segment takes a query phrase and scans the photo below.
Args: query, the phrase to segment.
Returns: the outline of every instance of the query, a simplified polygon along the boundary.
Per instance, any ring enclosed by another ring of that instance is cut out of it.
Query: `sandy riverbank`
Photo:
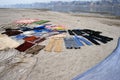
[[[42,50],[36,55],[32,57],[29,57],[29,55],[25,56],[22,55],[25,53],[19,54],[19,52],[13,49],[5,51],[1,51],[0,54],[0,80],[25,80],[70,80],[75,77],[75,76],[84,72],[102,60],[110,54],[115,48],[117,44],[118,39],[120,36],[120,24],[119,26],[120,20],[118,19],[113,19],[102,17],[103,18],[94,16],[90,17],[88,17],[93,14],[87,14],[88,16],[76,16],[72,14],[62,13],[49,11],[45,11],[30,9],[0,9],[0,25],[7,24],[8,24],[16,20],[23,18],[36,18],[46,20],[50,20],[51,22],[49,23],[54,24],[59,24],[67,26],[67,28],[72,29],[90,29],[94,30],[101,31],[103,35],[105,35],[114,38],[114,40],[106,44],[102,44],[102,42],[100,46],[92,45],[94,46],[85,46],[80,48],[82,49],[74,50],[68,50],[63,47],[64,48],[62,52],[63,53],[49,53]],[[13,56],[14,59],[14,56],[12,55],[17,55],[14,60],[11,58],[14,61],[10,63],[6,60]],[[13,64],[17,62],[22,61],[24,62],[22,63],[20,63],[14,66]],[[5,63],[2,62],[7,61],[8,65]],[[47,42],[47,41],[43,43],[44,44],[48,43]],[[11,66],[11,68],[8,67]],[[101,16],[103,15],[98,15]],[[17,57],[17,61],[16,59]]]

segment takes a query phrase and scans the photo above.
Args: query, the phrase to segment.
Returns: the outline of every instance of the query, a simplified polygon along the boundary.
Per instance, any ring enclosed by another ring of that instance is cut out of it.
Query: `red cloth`
[[[26,41],[25,42],[16,48],[14,48],[21,52],[24,52],[25,51],[34,45],[34,44]]]
[[[34,36],[29,36],[31,37],[25,37],[24,40],[27,41],[33,42],[38,39],[38,38]]]

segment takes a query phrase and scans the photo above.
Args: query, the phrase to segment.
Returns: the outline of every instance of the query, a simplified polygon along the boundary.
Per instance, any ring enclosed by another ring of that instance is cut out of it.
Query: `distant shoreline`
[[[70,13],[71,15],[71,13],[76,15],[73,16],[80,16],[81,14],[82,17],[86,17],[84,16],[88,17],[92,17],[103,18],[104,17],[105,18],[116,19],[120,19],[120,16],[118,16],[111,14],[107,12],[91,12],[87,11],[89,12],[83,11],[79,12],[81,11],[76,12],[78,11],[74,12],[70,12],[62,11],[56,11],[48,9],[42,8],[44,9],[38,8],[0,8],[1,9],[14,9],[12,10],[16,9],[20,10],[18,9],[22,10],[26,9],[30,10],[34,10],[47,11],[51,11],[64,13],[68,13],[69,14]],[[93,16],[89,15],[91,16],[85,15],[82,14],[93,14],[104,15],[102,17],[100,16]]]

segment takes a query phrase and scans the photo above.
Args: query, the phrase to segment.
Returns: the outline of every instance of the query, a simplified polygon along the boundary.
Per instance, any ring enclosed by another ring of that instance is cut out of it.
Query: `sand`
[[[89,29],[101,31],[103,35],[105,35],[114,38],[114,40],[106,44],[102,44],[102,42],[100,46],[92,45],[94,46],[84,46],[80,48],[82,49],[74,49],[70,50],[65,49],[64,43],[63,45],[63,49],[61,53],[51,52],[47,52],[43,50],[39,52],[40,53],[31,57],[31,55],[25,55],[25,53],[21,53],[21,54],[17,51],[13,49],[12,50],[2,51],[0,53],[0,73],[2,73],[2,75],[0,75],[0,80],[70,80],[76,76],[84,72],[98,63],[108,56],[115,48],[117,44],[118,39],[120,36],[120,25],[115,25],[111,22],[118,24],[120,23],[120,20],[118,19],[113,19],[104,17],[106,16],[98,15],[98,14],[96,15],[100,17],[92,16],[91,15],[93,14],[87,14],[88,16],[85,14],[84,14],[77,16],[72,14],[56,12],[49,11],[45,11],[32,9],[0,9],[0,25],[7,24],[8,24],[16,20],[18,20],[22,18],[35,18],[47,20],[52,21],[48,23],[51,24],[64,25],[68,27],[66,28],[73,29],[77,28],[82,29]],[[6,64],[11,64],[15,67],[9,68],[4,68],[7,66],[1,64],[6,63],[4,62],[8,62]],[[23,58],[29,60],[25,62],[23,61],[20,60],[19,62],[19,56],[22,56],[20,55],[24,56]],[[11,58],[12,59],[16,58],[18,59],[18,62],[10,63],[12,62]],[[48,44],[49,41],[47,40],[44,42],[40,44]],[[36,58],[37,60],[32,59],[32,58]],[[17,57],[15,57],[13,56],[17,55]],[[10,60],[9,62],[6,61]],[[109,25],[109,24],[111,24],[113,25]],[[2,57],[3,55],[4,59]],[[28,68],[27,66],[28,64]],[[4,75],[3,73],[4,71]]]

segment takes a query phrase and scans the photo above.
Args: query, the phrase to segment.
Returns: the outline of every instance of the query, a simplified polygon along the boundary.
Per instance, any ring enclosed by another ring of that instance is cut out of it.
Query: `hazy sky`
[[[17,2],[17,4],[22,3],[29,3],[40,2],[44,2],[57,1],[97,1],[95,0],[0,0],[0,5],[12,4],[16,4]]]

